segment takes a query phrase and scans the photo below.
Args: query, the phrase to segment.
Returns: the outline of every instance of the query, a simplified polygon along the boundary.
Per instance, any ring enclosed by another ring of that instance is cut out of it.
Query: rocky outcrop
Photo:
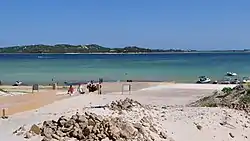
[[[167,132],[161,129],[154,120],[155,119],[146,113],[152,113],[142,107],[140,103],[131,99],[127,99],[114,102],[109,105],[110,109],[118,112],[122,111],[124,113],[105,116],[98,115],[92,112],[86,111],[82,114],[79,114],[78,112],[70,117],[62,116],[56,120],[44,121],[39,128],[35,124],[30,128],[33,130],[26,130],[22,127],[13,133],[18,135],[22,135],[27,139],[38,134],[43,137],[42,141],[59,140],[66,140],[73,139],[83,141],[87,140],[90,141],[106,141],[110,140],[115,141],[123,141],[132,140],[139,141],[168,140]]]
[[[119,110],[117,111],[124,110],[130,110],[134,107],[142,107],[142,105],[138,102],[132,99],[127,98],[123,100],[115,101],[111,102],[111,103],[112,104],[108,105],[109,109],[114,110]]]

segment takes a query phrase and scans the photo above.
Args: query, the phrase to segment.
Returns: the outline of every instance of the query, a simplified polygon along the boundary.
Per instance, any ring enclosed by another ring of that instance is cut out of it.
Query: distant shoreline
[[[34,54],[32,53],[39,54],[69,54],[164,54],[185,53],[220,53],[224,52],[229,53],[233,53],[250,52],[250,50],[248,49],[243,49],[239,50],[235,49],[227,50],[204,50],[184,49],[173,49],[175,48],[161,49],[147,48],[135,46],[128,46],[121,48],[114,48],[106,47],[96,44],[77,45],[67,44],[43,45],[45,44],[36,44],[32,45],[24,45],[20,46],[4,47],[0,48],[0,53],[7,53],[16,54],[14,53],[20,54],[25,53]]]
[[[204,54],[223,53],[228,53],[232,54],[237,53],[243,53],[247,54],[250,53],[250,51],[238,51],[234,52],[230,51],[198,51],[194,52],[147,52],[135,53],[137,52],[133,53],[132,52],[128,53],[109,53],[111,52],[104,53],[0,53],[1,54],[40,54],[38,55],[45,54],[63,54],[67,55],[68,54],[68,55],[81,54],[108,54],[106,55],[112,54],[110,55],[115,54],[140,54],[138,55],[143,54],[194,54],[199,53]]]

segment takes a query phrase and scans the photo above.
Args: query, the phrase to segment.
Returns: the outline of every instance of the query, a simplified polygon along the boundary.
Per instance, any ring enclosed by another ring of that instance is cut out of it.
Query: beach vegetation
[[[247,87],[250,88],[250,83],[248,83],[250,82],[246,83]]]
[[[217,94],[216,98],[224,98],[231,94],[232,94],[233,89],[230,87],[225,87],[221,90],[223,93],[223,95],[219,95]]]
[[[246,95],[245,93],[242,97],[241,97],[239,101],[241,102],[239,103],[250,104],[250,89],[247,89]]]
[[[204,107],[218,107],[216,103],[212,102],[208,103],[205,103],[200,106]]]
[[[6,92],[9,92],[0,88],[0,92],[8,93]]]
[[[240,103],[249,104],[250,104],[250,95],[249,94],[242,96],[240,99]]]
[[[230,87],[224,87],[221,91],[226,94],[228,95],[232,93],[233,89]]]

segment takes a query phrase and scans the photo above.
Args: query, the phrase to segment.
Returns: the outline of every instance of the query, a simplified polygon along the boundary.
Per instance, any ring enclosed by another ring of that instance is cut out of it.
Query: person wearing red
[[[71,94],[69,95],[73,94],[74,90],[73,86],[71,84],[68,90],[68,94]]]

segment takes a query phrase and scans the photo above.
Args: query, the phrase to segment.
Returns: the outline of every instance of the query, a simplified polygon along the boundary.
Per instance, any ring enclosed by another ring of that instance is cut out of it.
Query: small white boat
[[[232,79],[229,77],[225,77],[221,80],[220,84],[231,84]]]
[[[20,81],[16,81],[15,84],[11,85],[14,86],[19,86],[23,83]]]
[[[250,78],[248,77],[243,77],[242,79],[242,83],[250,83]]]
[[[15,84],[19,86],[23,83],[20,81],[16,81]]]
[[[198,79],[197,83],[210,83],[211,81],[211,79],[205,76],[199,76],[199,81]]]
[[[231,72],[227,72],[226,75],[229,76],[237,76],[237,73]]]
[[[241,82],[241,81],[237,79],[233,79],[232,81],[231,79],[231,84],[240,84]]]

